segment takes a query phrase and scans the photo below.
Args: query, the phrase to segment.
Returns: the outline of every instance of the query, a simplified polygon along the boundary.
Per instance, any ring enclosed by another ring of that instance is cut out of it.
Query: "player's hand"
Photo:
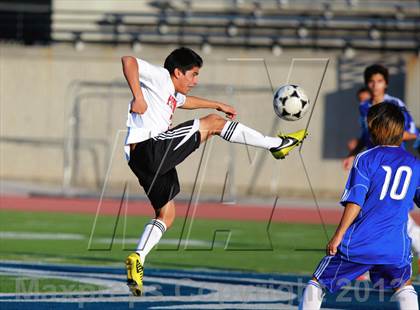
[[[350,156],[346,158],[343,161],[343,169],[346,170],[350,170],[353,164],[353,163],[355,156]]]
[[[220,103],[217,109],[217,110],[225,113],[227,118],[232,119],[234,119],[236,117],[237,113],[235,109],[231,106],[226,104]]]
[[[327,255],[331,255],[332,256],[336,255],[338,246],[339,246],[342,240],[342,238],[338,236],[334,236],[329,242],[327,245],[326,252]]]
[[[133,98],[131,102],[131,106],[130,113],[144,114],[146,111],[148,107],[147,104],[143,98]]]

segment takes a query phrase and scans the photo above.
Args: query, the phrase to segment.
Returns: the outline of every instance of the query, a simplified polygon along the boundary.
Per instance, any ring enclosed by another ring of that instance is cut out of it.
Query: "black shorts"
[[[177,173],[175,167],[199,147],[200,143],[199,120],[195,119],[183,123],[157,136],[141,142],[136,145],[135,149],[130,152],[130,158],[128,163],[131,169],[137,177],[141,186],[143,187],[155,210],[162,208],[168,202],[174,198],[179,193],[180,189]]]

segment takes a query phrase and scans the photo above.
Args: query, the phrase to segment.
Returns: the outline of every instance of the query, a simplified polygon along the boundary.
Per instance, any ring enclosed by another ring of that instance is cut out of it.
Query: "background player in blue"
[[[389,81],[389,73],[387,68],[377,63],[366,68],[364,72],[364,78],[365,86],[370,90],[371,97],[360,103],[359,107],[361,131],[361,135],[356,146],[350,151],[348,157],[344,160],[343,165],[346,170],[350,169],[355,156],[365,148],[371,148],[372,144],[369,138],[369,133],[367,123],[367,114],[370,107],[383,102],[388,102],[403,108],[407,108],[401,99],[392,96],[386,93]],[[406,109],[403,112],[405,117],[403,141],[412,140],[416,139],[419,133],[412,117]]]
[[[420,208],[420,161],[401,147],[404,130],[404,116],[399,107],[392,104],[380,104],[370,108],[367,119],[372,143],[376,146],[356,156],[340,203],[346,208],[335,234],[327,245],[327,255],[321,261],[304,291],[300,309],[320,309],[325,290],[333,293],[368,270],[370,272],[371,280],[377,288],[395,290],[394,297],[401,309],[418,310],[418,296],[411,283],[411,241],[407,232],[407,219],[414,200]]]

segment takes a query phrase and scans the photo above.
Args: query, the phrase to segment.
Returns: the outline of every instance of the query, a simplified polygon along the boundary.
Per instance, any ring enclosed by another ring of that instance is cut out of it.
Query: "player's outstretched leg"
[[[293,149],[301,143],[307,137],[307,130],[302,130],[292,133],[284,135],[279,134],[277,137],[266,136],[255,130],[235,121],[228,121],[216,114],[211,114],[200,119],[200,132],[202,137],[202,141],[206,140],[209,136],[217,134],[219,135],[224,139],[230,142],[244,144],[269,150],[276,159],[284,159],[289,153]]]
[[[134,296],[141,296],[143,293],[143,268],[146,256],[159,241],[167,229],[169,229],[173,222],[175,217],[175,205],[173,200],[171,200],[163,207],[161,209],[155,210],[156,214],[156,218],[152,219],[149,223],[147,223],[141,236],[136,251],[132,253],[126,258],[127,278],[127,285]]]

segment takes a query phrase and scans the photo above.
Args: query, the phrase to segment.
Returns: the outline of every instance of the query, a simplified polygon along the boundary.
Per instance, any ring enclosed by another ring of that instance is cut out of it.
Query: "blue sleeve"
[[[420,188],[419,186],[416,190],[414,200],[414,202],[417,206],[418,207],[420,208]]]
[[[365,102],[359,105],[359,122],[360,124],[361,134],[360,138],[364,145],[365,146],[369,144],[369,133],[367,125],[367,111],[365,106],[366,104],[366,102]]]
[[[417,131],[416,125],[412,117],[408,111],[408,110],[405,109],[404,111],[405,121],[405,126],[404,130],[410,133],[415,134],[417,135],[418,133],[418,129]]]
[[[405,104],[403,101],[397,98],[395,98],[396,100],[395,104],[399,106],[402,110],[404,115],[405,121],[404,130],[412,134],[418,134],[418,130],[414,121]]]
[[[369,189],[370,183],[369,175],[368,170],[368,162],[367,157],[363,152],[355,158],[352,169],[351,169],[344,192],[341,199],[340,203],[344,206],[348,203],[354,203],[358,205],[363,209],[364,203]]]
[[[368,130],[368,129],[363,126],[362,126],[361,130],[361,134],[360,138],[361,142],[362,140],[363,146],[367,146],[369,145],[370,137]]]
[[[417,183],[417,187],[415,193],[414,199],[414,203],[420,208],[420,176],[419,179]]]

